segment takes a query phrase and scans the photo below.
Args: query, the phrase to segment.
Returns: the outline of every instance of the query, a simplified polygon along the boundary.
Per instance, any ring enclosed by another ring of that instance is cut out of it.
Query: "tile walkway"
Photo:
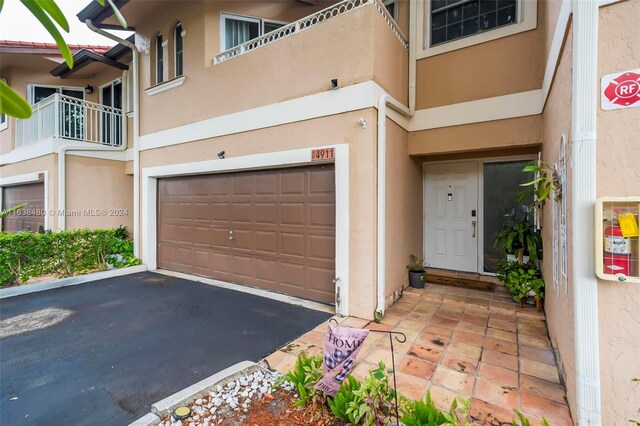
[[[522,308],[513,302],[504,288],[498,285],[494,293],[439,285],[428,285],[426,289],[406,289],[402,298],[389,308],[380,324],[353,317],[336,319],[345,326],[401,331],[407,335],[406,343],[394,343],[398,390],[407,397],[422,398],[428,389],[440,409],[448,409],[453,398],[460,396],[472,398],[472,414],[488,424],[497,425],[512,421],[514,409],[519,409],[537,425],[543,415],[553,426],[573,425],[567,405],[564,388],[560,382],[554,354],[550,348],[544,314],[531,307]],[[266,358],[271,367],[283,372],[291,369],[299,352],[303,350],[310,354],[321,354],[326,328],[325,322]],[[370,333],[358,357],[358,363],[353,375],[361,379],[380,361],[391,366],[390,340],[383,334]]]

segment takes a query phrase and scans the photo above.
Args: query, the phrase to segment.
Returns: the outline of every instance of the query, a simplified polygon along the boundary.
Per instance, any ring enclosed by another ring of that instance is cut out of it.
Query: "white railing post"
[[[54,94],[55,98],[54,99],[54,138],[59,138],[60,136],[60,111],[58,93]]]

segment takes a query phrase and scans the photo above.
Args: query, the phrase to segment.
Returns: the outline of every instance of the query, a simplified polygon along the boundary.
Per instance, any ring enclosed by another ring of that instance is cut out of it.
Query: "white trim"
[[[2,210],[2,199],[3,193],[2,189],[6,187],[24,184],[43,182],[43,189],[44,193],[43,196],[44,210],[48,213],[44,215],[44,229],[49,229],[49,207],[48,184],[49,179],[48,175],[48,171],[42,171],[29,173],[7,177],[0,178],[0,210]],[[39,174],[43,174],[43,179],[39,179]],[[2,225],[0,220],[0,232],[2,229]]]
[[[485,32],[477,33],[432,47],[427,47],[430,43],[431,30],[425,31],[425,28],[430,28],[430,0],[416,0],[423,5],[418,8],[419,12],[417,18],[418,25],[417,26],[419,46],[417,46],[417,58],[421,59],[479,44],[527,31],[537,28],[537,0],[518,0],[517,11],[517,23],[510,24],[493,29]]]
[[[177,21],[173,28],[173,63],[174,79],[184,75],[184,34],[186,33],[183,28],[181,21]],[[182,74],[178,75],[177,70],[177,53],[178,55],[176,38],[177,34],[177,29],[179,25],[181,29],[180,34],[182,41]]]
[[[181,86],[187,78],[183,75],[173,79],[165,81],[161,83],[151,87],[145,89],[145,93],[150,96],[154,96],[155,95],[172,89]]]
[[[380,95],[386,92],[373,81],[357,84],[336,90],[328,91],[269,105],[196,122],[141,136],[140,145],[141,150],[152,149],[243,132],[270,127],[327,116],[374,107]],[[407,121],[392,111],[389,117],[394,121],[406,129]]]
[[[287,167],[312,164],[311,159],[311,153],[313,149],[334,147],[335,152],[336,206],[336,276],[339,280],[336,285],[339,290],[341,298],[337,306],[339,315],[348,316],[349,262],[349,144],[337,144],[330,146],[316,147],[227,158],[222,160],[213,160],[143,168],[141,184],[142,188],[142,209],[144,216],[142,222],[142,241],[144,241],[144,249],[142,255],[143,262],[148,265],[149,270],[157,270],[157,183],[159,178],[174,176],[183,176],[226,172],[244,170]]]
[[[231,283],[210,278],[163,269],[157,269],[150,272],[167,276],[179,278],[225,289],[250,294],[293,305],[324,312],[334,314],[335,310],[334,306],[321,303],[262,289],[238,284]]]
[[[542,90],[535,90],[488,98],[415,111],[414,119],[409,122],[409,131],[415,131],[445,127],[481,122],[535,115],[542,113]]]
[[[63,139],[55,139],[51,138],[20,149],[13,150],[6,154],[0,155],[0,165],[5,165],[12,164],[52,154],[57,153],[61,147],[72,144],[77,147],[78,141]],[[98,151],[69,152],[68,155],[112,160],[119,161],[131,161],[133,158],[133,149],[130,148],[123,151]],[[86,142],[87,148],[104,145]]]
[[[46,282],[2,289],[0,289],[0,299],[4,299],[16,296],[44,291],[81,284],[93,282],[100,280],[127,275],[147,271],[146,265],[135,266],[91,273],[79,276],[70,277]]]

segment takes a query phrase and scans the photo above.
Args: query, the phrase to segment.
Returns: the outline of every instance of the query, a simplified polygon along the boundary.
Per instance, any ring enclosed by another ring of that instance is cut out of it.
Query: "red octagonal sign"
[[[603,76],[601,85],[602,93],[601,105],[603,110],[609,110],[632,107],[636,107],[640,106],[640,69],[611,74]]]

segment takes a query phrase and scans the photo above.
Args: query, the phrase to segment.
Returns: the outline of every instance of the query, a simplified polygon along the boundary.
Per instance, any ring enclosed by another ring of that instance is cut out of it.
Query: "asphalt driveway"
[[[82,285],[15,297],[0,301],[0,323],[4,323],[0,340],[0,425],[30,424],[39,425],[125,425],[147,413],[154,402],[242,360],[259,360],[328,318],[328,314],[243,293],[219,288],[196,282],[145,272]]]

